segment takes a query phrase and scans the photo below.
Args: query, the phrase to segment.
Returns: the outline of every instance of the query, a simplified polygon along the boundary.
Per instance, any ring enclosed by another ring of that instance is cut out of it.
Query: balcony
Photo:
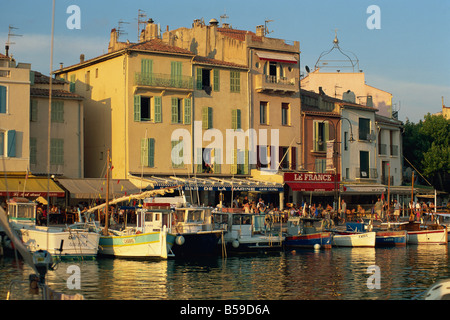
[[[281,93],[292,94],[299,91],[299,85],[298,78],[293,78],[289,79],[285,77],[280,77],[267,75],[263,74],[260,74],[255,76],[255,88],[257,92],[264,93]]]
[[[148,86],[162,88],[169,88],[187,90],[189,91],[194,89],[193,81],[193,77],[189,76],[183,76],[173,77],[169,74],[159,74],[155,73],[151,74],[143,74],[139,72],[135,72],[135,86]]]
[[[355,169],[355,176],[357,180],[361,180],[365,181],[372,180],[376,180],[378,177],[378,172],[376,168],[369,168],[369,171],[361,170],[362,169],[358,167],[356,168]]]

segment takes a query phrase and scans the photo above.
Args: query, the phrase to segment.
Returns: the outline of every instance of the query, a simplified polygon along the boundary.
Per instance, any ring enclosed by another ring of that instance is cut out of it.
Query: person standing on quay
[[[400,221],[399,220],[400,212],[400,206],[396,199],[394,199],[394,217],[396,222]]]
[[[347,207],[346,203],[344,199],[342,199],[341,204],[340,219],[341,217],[342,223],[345,223],[346,217],[346,213]]]
[[[383,204],[380,198],[378,198],[377,201],[374,206],[374,210],[376,215],[377,215],[377,220],[378,218],[381,222],[383,217],[382,214],[382,212]]]

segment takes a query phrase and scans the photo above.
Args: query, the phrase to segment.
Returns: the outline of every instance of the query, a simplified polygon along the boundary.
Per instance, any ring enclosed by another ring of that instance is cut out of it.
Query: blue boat
[[[323,248],[331,248],[332,244],[332,233],[324,230],[324,225],[325,221],[323,219],[292,217],[288,220],[287,229],[287,235],[285,238],[284,244],[286,248],[314,248],[318,245]]]
[[[395,231],[391,230],[378,230],[380,231],[376,231],[376,238],[375,245],[376,247],[397,246],[406,246],[407,240],[407,232],[404,230]]]

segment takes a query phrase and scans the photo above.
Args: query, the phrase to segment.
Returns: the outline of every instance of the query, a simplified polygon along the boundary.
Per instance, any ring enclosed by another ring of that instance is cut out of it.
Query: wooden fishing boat
[[[410,221],[410,222],[399,224],[399,229],[407,231],[408,238],[407,243],[410,244],[447,244],[448,240],[448,236],[447,227],[442,225],[437,224],[433,224],[425,225],[418,222]]]
[[[407,242],[407,232],[403,230],[376,230],[376,241],[375,243],[376,247],[397,246],[406,246]]]
[[[84,258],[82,259],[95,258],[97,255],[100,236],[97,232],[88,228],[53,227],[41,226],[36,225],[36,203],[24,198],[14,198],[8,202],[8,212],[11,228],[17,232],[27,249],[32,253],[41,250],[47,251],[56,258]]]
[[[317,248],[317,246],[324,248],[331,248],[332,244],[332,232],[324,231],[324,220],[322,219],[295,217],[290,217],[287,223],[287,235],[285,238],[284,244],[286,248]]]
[[[363,232],[341,231],[335,231],[332,238],[332,245],[339,247],[375,247],[376,232]]]

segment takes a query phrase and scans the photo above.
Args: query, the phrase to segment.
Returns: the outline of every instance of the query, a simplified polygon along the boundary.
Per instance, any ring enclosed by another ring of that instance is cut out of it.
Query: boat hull
[[[406,246],[407,242],[407,232],[405,231],[377,231],[376,234],[376,240],[375,245],[378,247],[401,246]]]
[[[172,250],[176,258],[185,258],[218,255],[217,249],[219,240],[220,240],[222,235],[222,230],[219,231],[206,231],[195,233],[189,233],[177,234]],[[177,239],[183,238],[182,242]]]
[[[35,226],[35,227],[15,229],[20,235],[23,242],[30,252],[34,252],[40,250],[47,250],[53,257],[70,258],[75,258],[79,257],[84,258],[95,258],[97,255],[100,236],[98,233],[79,230],[63,231],[62,228],[51,228]]]
[[[144,233],[119,236],[100,236],[99,252],[101,255],[124,258],[166,258],[171,255],[171,249],[175,239],[175,235],[167,232],[165,236],[163,232],[151,232],[149,233]]]
[[[270,252],[278,252],[283,250],[283,245],[284,239],[279,237],[269,236],[253,236],[251,237],[245,237],[238,239],[230,240],[226,242],[226,248],[227,254],[262,254]]]
[[[448,234],[446,229],[440,229],[438,230],[428,230],[412,231],[408,231],[408,244],[447,244],[448,240]]]
[[[332,246],[343,247],[375,247],[376,232],[352,233],[348,233],[342,232],[344,233],[337,233],[333,235],[332,242]]]
[[[324,248],[331,248],[332,244],[332,236],[331,232],[319,232],[321,233],[305,234],[307,235],[290,236],[286,237],[284,243],[287,248],[312,248],[317,244]]]

